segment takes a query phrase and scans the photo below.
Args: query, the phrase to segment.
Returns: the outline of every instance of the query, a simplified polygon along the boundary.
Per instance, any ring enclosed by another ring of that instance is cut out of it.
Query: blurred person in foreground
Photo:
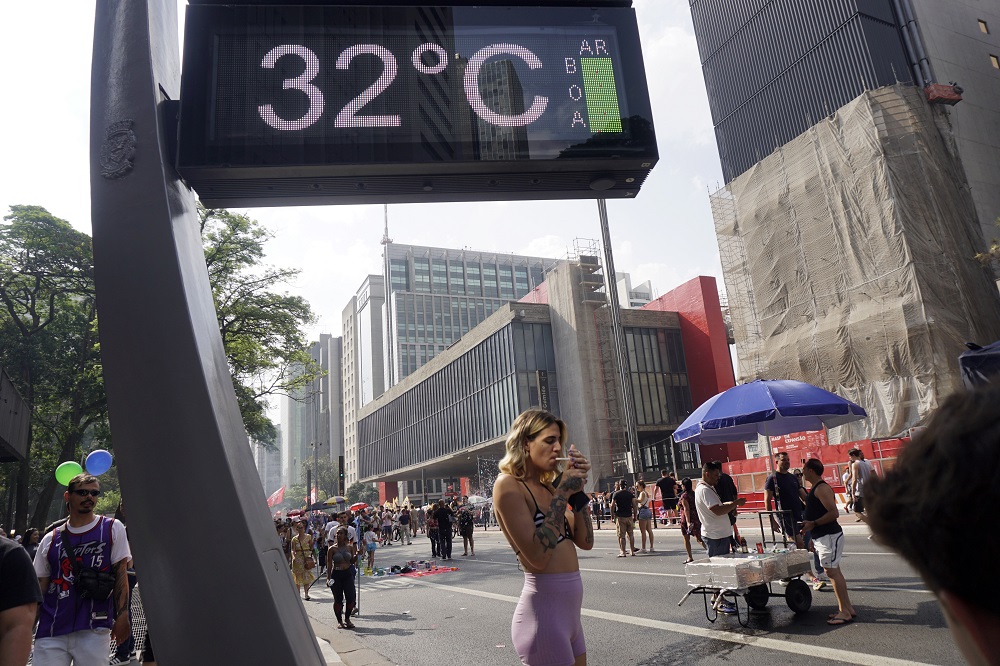
[[[512,641],[522,663],[527,666],[585,666],[587,661],[581,618],[583,586],[576,549],[591,550],[594,544],[594,533],[583,490],[590,467],[589,460],[572,445],[566,448],[567,431],[564,422],[545,410],[533,409],[524,412],[515,419],[506,441],[506,454],[499,464],[501,472],[494,485],[493,497],[496,516],[501,530],[514,551],[525,573],[523,589],[512,620]],[[569,457],[565,470],[560,473],[560,457]]]
[[[867,520],[877,541],[895,549],[918,571],[939,600],[956,643],[970,664],[1000,664],[1000,614],[994,602],[1000,591],[1000,584],[992,575],[996,551],[1000,550],[1000,536],[990,520],[989,508],[1000,505],[1000,488],[994,475],[1000,467],[1000,386],[994,385],[952,395],[943,403],[926,427],[901,453],[892,469],[881,478],[871,478],[864,495],[868,513]],[[941,488],[949,489],[943,500]]]
[[[0,664],[21,666],[27,664],[32,644],[32,636],[38,605],[42,599],[37,579],[31,561],[25,549],[12,540],[0,537]]]

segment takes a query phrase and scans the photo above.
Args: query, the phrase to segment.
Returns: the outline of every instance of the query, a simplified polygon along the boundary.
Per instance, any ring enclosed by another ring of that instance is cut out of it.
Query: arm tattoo
[[[535,539],[543,546],[543,551],[547,551],[555,548],[558,543],[558,538],[561,532],[562,524],[565,520],[565,512],[567,505],[567,499],[558,494],[553,496],[549,511],[546,515],[544,521],[541,526],[537,527],[535,531]]]
[[[583,485],[583,480],[579,478],[565,478],[560,484],[560,488],[571,491],[575,492],[581,490]]]
[[[122,614],[127,614],[129,606],[129,594],[127,568],[128,558],[122,560],[115,565],[115,571],[116,575],[114,591],[116,616]]]
[[[580,513],[582,513],[585,521],[586,532],[585,539],[585,544],[592,546],[594,542],[594,537],[592,521],[589,512],[584,511]]]

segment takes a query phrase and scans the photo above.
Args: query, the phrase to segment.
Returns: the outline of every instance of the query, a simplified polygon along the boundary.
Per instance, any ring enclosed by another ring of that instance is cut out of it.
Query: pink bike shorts
[[[586,648],[581,619],[583,588],[581,574],[577,572],[554,574],[526,574],[521,596],[515,610],[511,627],[512,642],[521,661],[526,666],[572,666],[577,656],[586,653]]]

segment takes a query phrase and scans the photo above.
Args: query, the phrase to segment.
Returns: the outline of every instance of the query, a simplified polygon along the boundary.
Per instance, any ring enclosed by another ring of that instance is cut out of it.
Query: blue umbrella
[[[678,427],[673,436],[676,442],[690,441],[707,444],[754,440],[759,434],[770,436],[834,427],[865,418],[868,414],[859,405],[811,384],[793,380],[756,380],[729,389],[709,399],[699,407]]]

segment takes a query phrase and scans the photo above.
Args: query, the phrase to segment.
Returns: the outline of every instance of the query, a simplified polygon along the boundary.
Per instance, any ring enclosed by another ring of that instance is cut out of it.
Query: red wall
[[[679,317],[692,400],[695,408],[718,393],[735,386],[735,378],[715,277],[699,276],[679,286],[647,305],[642,309],[677,312]]]
[[[541,304],[548,304],[548,283],[544,281],[530,292],[519,300],[518,302]]]
[[[699,276],[679,286],[647,305],[642,309],[678,312],[693,407],[696,408],[713,396],[735,386],[735,377],[715,277]],[[745,445],[741,442],[715,445],[700,445],[702,461],[721,461],[742,460],[746,458]]]
[[[735,443],[713,444],[715,445],[700,444],[700,454],[703,462],[719,461],[723,462],[736,461],[741,461],[746,459],[746,448],[743,442],[733,442]]]

